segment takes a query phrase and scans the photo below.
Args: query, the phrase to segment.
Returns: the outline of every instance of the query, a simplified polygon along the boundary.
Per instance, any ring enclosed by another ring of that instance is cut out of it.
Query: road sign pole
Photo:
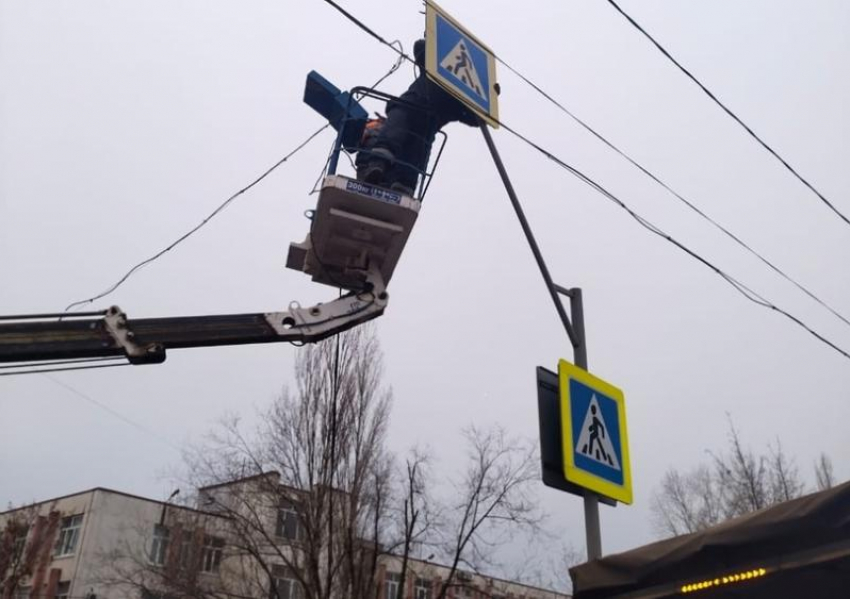
[[[560,286],[556,286],[557,291],[569,297],[570,301],[572,327],[575,335],[574,352],[574,361],[577,366],[587,371],[588,365],[586,339],[584,322],[582,289],[578,288],[567,289]],[[586,542],[588,561],[602,557],[600,520],[599,513],[599,500],[597,495],[591,491],[585,490],[584,499],[584,507],[586,534]]]
[[[584,322],[582,289],[577,288],[566,290],[570,301],[572,323],[577,342],[574,346],[574,356],[575,364],[584,370],[588,370],[587,352]],[[599,515],[599,500],[596,494],[590,491],[586,491],[584,497],[584,508],[586,532],[586,541],[588,560],[598,559],[602,556],[600,520]]]
[[[577,342],[573,345],[574,349],[574,360],[576,365],[588,371],[588,365],[586,339],[584,323],[583,304],[582,290],[579,288],[573,288],[568,290],[558,287],[558,290],[566,293],[570,299],[571,317],[573,328]]]
[[[588,561],[600,558],[602,557],[601,532],[599,513],[599,497],[590,491],[586,491],[584,498],[584,507],[587,551]]]
[[[588,367],[584,324],[582,292],[580,288],[567,289],[555,284],[552,279],[515,192],[486,124],[482,121],[480,127],[493,159],[521,225],[539,268],[574,350],[575,364],[586,371]],[[590,491],[586,491],[584,497],[584,506],[588,560],[600,558],[602,554],[598,496]],[[567,315],[558,292],[570,297],[571,319]]]

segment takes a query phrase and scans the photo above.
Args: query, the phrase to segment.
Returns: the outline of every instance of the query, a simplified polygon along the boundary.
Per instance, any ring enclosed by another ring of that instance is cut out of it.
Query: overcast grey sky
[[[369,84],[387,71],[396,57],[321,1],[60,2],[0,0],[0,314],[57,311],[110,285],[131,266],[171,242],[324,123],[301,100],[306,72],[314,68],[341,87]],[[808,479],[819,451],[832,455],[839,480],[849,478],[850,362],[778,315],[752,305],[710,271],[637,225],[631,217],[501,130],[495,138],[557,283],[584,288],[591,371],[626,390],[635,495],[634,507],[602,508],[603,549],[613,553],[651,540],[648,499],[666,469],[691,467],[724,444],[729,412],[746,442],[757,450],[779,438]],[[747,136],[603,1],[442,1],[441,5],[516,68],[840,311],[850,314],[849,229]],[[391,304],[378,325],[395,400],[390,438],[398,451],[414,443],[430,445],[448,470],[461,458],[460,429],[470,423],[500,423],[518,435],[537,435],[534,369],[572,354],[478,130],[452,124],[446,154],[390,288]],[[28,502],[100,485],[163,499],[172,490],[160,474],[181,462],[176,447],[201,435],[226,411],[251,416],[290,380],[296,349],[288,345],[173,351],[164,365],[58,375],[0,378],[0,502]],[[850,78],[850,6],[846,2],[622,0],[622,5],[846,213],[850,213]],[[287,243],[305,238],[310,195],[332,139],[327,132],[175,251],[140,272],[97,307],[118,304],[132,317],[271,311],[333,298],[336,292],[284,267]],[[850,329],[695,216],[502,68],[501,119],[599,180],[646,217],[848,349]],[[419,1],[343,3],[383,35],[410,45],[425,29]],[[584,540],[581,500],[543,489],[546,505],[577,547]],[[407,65],[385,83],[386,91],[400,93],[413,77]],[[138,430],[80,396],[102,403],[148,430]]]

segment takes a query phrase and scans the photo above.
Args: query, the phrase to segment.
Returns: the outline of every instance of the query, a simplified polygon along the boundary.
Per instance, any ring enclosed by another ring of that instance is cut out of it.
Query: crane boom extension
[[[0,322],[0,362],[29,362],[124,356],[133,364],[163,363],[168,349],[282,342],[316,342],[379,316],[384,312],[388,299],[381,274],[372,268],[366,276],[366,291],[346,295],[331,302],[304,308],[293,304],[287,311],[267,313],[155,318],[129,320],[119,308],[113,306],[99,318],[78,318],[65,314],[61,319],[31,318],[10,322]]]

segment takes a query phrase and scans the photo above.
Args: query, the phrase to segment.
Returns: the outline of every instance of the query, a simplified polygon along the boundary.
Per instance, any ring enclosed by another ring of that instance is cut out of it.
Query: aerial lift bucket
[[[378,271],[385,285],[389,282],[418,215],[421,203],[411,196],[339,175],[328,175],[323,182],[316,209],[312,213],[311,229],[304,242],[290,244],[287,267],[304,272],[312,276],[313,281],[349,290],[360,290],[364,288],[367,273],[372,267]]]
[[[423,187],[410,195],[335,173],[341,151],[356,152],[369,114],[354,97],[354,93],[385,99],[393,98],[369,88],[356,88],[350,93],[341,91],[313,70],[308,76],[304,101],[328,120],[338,134],[326,176],[321,186],[316,209],[307,212],[312,224],[304,242],[290,244],[286,267],[312,275],[313,281],[356,292],[368,287],[366,272],[377,272],[385,285],[389,282],[420,210]]]

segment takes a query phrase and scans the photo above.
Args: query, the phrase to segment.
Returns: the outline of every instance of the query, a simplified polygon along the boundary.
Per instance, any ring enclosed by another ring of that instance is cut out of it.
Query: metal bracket
[[[266,320],[282,340],[293,340],[305,342],[314,342],[338,333],[379,316],[384,312],[389,299],[381,273],[374,265],[369,267],[366,277],[366,287],[364,291],[354,292],[326,304],[319,304],[305,309],[293,303],[288,311],[263,314]]]
[[[166,356],[164,348],[158,344],[141,345],[135,342],[135,333],[128,327],[126,314],[117,306],[112,306],[107,310],[103,320],[105,330],[112,338],[116,345],[124,351],[129,361],[134,364],[152,364],[164,362]]]

